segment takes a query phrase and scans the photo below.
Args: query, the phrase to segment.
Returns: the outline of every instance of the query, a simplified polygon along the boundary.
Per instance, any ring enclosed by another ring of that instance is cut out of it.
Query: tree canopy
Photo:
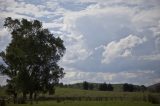
[[[37,20],[29,21],[26,19],[17,20],[19,19],[13,19],[9,17],[5,19],[4,26],[8,29],[12,36],[12,38],[11,43],[7,46],[6,51],[1,51],[0,55],[4,62],[4,64],[1,64],[1,72],[9,77],[8,84],[9,88],[15,89],[15,90],[11,92],[17,93],[15,92],[20,91],[25,94],[29,92],[31,95],[31,99],[33,93],[40,91],[46,92],[52,89],[57,82],[58,84],[59,78],[63,78],[64,74],[63,69],[58,64],[58,62],[64,54],[65,52],[65,47],[61,38],[57,37],[54,36],[48,29],[44,29],[41,22]]]

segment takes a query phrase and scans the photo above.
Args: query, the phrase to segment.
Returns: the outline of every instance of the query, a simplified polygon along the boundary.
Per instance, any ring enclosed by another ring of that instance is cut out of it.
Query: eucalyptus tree
[[[64,74],[63,69],[58,64],[58,62],[64,54],[66,49],[61,38],[57,37],[54,36],[48,29],[44,29],[41,22],[37,20],[29,21],[26,19],[13,19],[9,17],[5,19],[4,26],[11,33],[12,39],[10,43],[7,47],[6,50],[1,52],[0,55],[4,62],[1,66],[1,72],[9,77],[8,84],[9,85],[15,88],[15,92],[20,91],[23,93],[23,97],[26,98],[26,94],[29,93],[30,95],[30,99],[32,99],[32,96],[34,93],[36,98],[36,93],[40,91],[46,92],[52,89],[56,83],[58,83],[60,78],[63,78]]]

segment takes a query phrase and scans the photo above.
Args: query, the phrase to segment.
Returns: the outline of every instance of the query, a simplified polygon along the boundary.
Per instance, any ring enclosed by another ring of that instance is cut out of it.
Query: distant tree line
[[[113,91],[115,90],[113,84],[101,83],[93,83],[85,81],[81,83],[71,84],[67,84],[59,83],[58,87],[59,86],[60,87],[64,87],[75,88],[87,90],[92,90],[107,91]],[[143,85],[139,86],[140,85],[127,84],[129,83],[125,83],[121,85],[120,84],[119,89],[120,91],[129,92],[141,92],[139,91],[143,92],[147,90],[147,87]]]
[[[103,91],[113,91],[114,88],[113,87],[111,84],[101,83],[100,85],[99,83],[98,90]],[[93,90],[95,88],[94,84],[90,83],[86,81],[84,81],[83,84],[83,89],[86,90]]]
[[[129,92],[142,91],[143,92],[147,90],[147,89],[148,88],[143,85],[140,86],[126,83],[124,84],[123,85],[123,91],[125,92]]]
[[[81,83],[71,84],[66,84],[60,83],[56,86],[60,87],[64,87],[65,89],[65,87],[74,88],[78,88],[86,90],[93,90],[108,91],[113,91],[114,87],[113,88],[112,84],[100,83],[93,83],[85,81]]]

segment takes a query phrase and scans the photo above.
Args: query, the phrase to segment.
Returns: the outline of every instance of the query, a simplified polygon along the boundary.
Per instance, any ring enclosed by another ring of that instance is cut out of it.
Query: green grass
[[[87,96],[85,97],[89,96],[94,97],[98,96],[101,97],[107,97],[105,96],[110,97],[143,97],[143,96],[148,94],[146,91],[145,93],[139,92],[120,92],[116,91],[118,92],[114,91],[115,92],[109,91],[103,91],[87,90],[83,90],[71,88],[57,88],[55,94],[57,96]]]
[[[109,102],[103,102],[89,101],[90,102],[84,101],[79,101],[81,102],[75,101],[76,102],[67,101],[59,103],[51,101],[45,101],[43,102],[39,102],[38,104],[34,103],[33,106],[159,106],[159,104],[153,104],[145,102],[113,102],[107,101]],[[29,104],[9,104],[6,106],[32,106]]]
[[[158,93],[140,92],[124,92],[116,91],[118,92],[114,91],[115,92],[109,91],[104,91],[88,90],[83,90],[72,88],[56,88],[56,91],[54,96],[59,97],[107,97],[109,101],[110,100],[118,101],[119,100],[131,102],[135,101],[136,102],[148,101],[148,95],[150,95],[150,94],[154,96],[155,95],[156,97],[156,94],[159,99],[160,95],[159,93]],[[53,97],[53,95],[44,95],[47,97]],[[42,96],[41,94],[40,96]],[[84,100],[83,98],[82,100]]]
[[[149,94],[156,95],[158,95],[160,98],[160,94],[158,93],[154,93],[144,92],[146,93],[138,92],[126,92],[116,91],[112,92],[108,91],[104,91],[88,90],[84,90],[72,88],[58,88],[60,87],[56,88],[55,95],[51,95],[45,94],[46,95],[41,94],[38,96],[55,97],[53,96],[60,97],[114,97],[123,97],[128,98],[121,101],[119,99],[117,100],[99,101],[63,101],[59,103],[58,103],[55,101],[49,100],[51,101],[40,101],[37,105],[35,102],[32,106],[160,106],[160,104],[152,104],[148,102],[147,101],[149,100],[146,100],[146,102],[144,102],[144,98],[142,97],[146,97],[147,98]],[[7,106],[31,106],[29,103],[27,104],[11,104],[7,104]],[[3,91],[0,93],[4,95]]]
[[[0,96],[6,96],[6,93],[4,88],[2,87],[0,87]]]

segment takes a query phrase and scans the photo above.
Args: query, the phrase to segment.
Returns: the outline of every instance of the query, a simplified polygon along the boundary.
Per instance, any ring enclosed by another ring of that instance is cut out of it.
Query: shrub
[[[160,96],[156,95],[153,95],[149,94],[148,97],[148,101],[154,104],[160,104]]]

